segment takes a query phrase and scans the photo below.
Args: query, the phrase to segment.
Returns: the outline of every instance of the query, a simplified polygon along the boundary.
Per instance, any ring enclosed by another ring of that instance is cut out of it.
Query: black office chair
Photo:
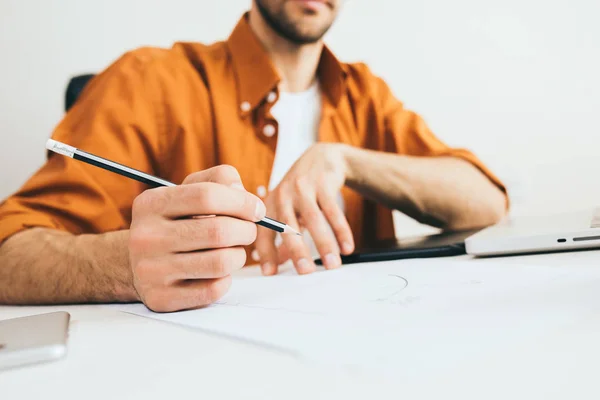
[[[67,87],[65,95],[65,112],[69,110],[74,104],[83,90],[87,84],[95,75],[93,74],[86,74],[78,76],[71,79]]]

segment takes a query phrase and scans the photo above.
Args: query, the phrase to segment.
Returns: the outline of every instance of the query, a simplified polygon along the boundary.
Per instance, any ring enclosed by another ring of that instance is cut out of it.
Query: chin
[[[326,13],[321,13],[320,15],[309,13],[305,13],[301,12],[292,14],[290,20],[294,21],[294,25],[300,28],[300,30],[304,36],[312,36],[322,34],[329,29],[332,24],[332,19],[330,15],[326,15]]]

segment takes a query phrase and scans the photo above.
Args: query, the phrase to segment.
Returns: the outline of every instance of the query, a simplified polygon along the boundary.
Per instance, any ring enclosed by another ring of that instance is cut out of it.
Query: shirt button
[[[249,102],[245,101],[241,103],[240,108],[243,112],[248,112],[251,108],[251,104]]]
[[[271,137],[275,134],[276,130],[275,126],[271,125],[272,124],[268,124],[264,126],[263,130],[263,134],[268,137]]]
[[[267,194],[267,190],[265,186],[259,186],[257,189],[257,194],[260,198],[264,198]]]
[[[267,97],[267,102],[270,103],[274,103],[277,98],[277,94],[273,91],[269,93]]]
[[[260,260],[260,256],[257,250],[253,250],[251,253],[251,257],[254,262],[259,262]]]

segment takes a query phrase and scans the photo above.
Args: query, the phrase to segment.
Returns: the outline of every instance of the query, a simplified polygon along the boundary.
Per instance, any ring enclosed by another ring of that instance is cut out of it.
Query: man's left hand
[[[353,235],[345,215],[337,201],[337,197],[346,180],[347,166],[344,154],[345,144],[319,143],[309,148],[287,173],[280,183],[265,199],[268,215],[301,231],[307,230],[314,241],[324,265],[328,269],[338,268],[341,264],[340,254],[351,254],[354,249]],[[266,275],[273,275],[277,273],[278,265],[291,258],[298,273],[305,274],[313,272],[316,268],[307,245],[300,236],[288,234],[282,235],[282,244],[277,248],[275,242],[275,232],[265,229],[259,229],[256,245],[259,254],[262,271]]]

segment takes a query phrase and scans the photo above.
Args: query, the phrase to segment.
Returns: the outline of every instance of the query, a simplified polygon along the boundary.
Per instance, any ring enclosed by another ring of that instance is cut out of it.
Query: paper
[[[448,259],[410,260],[350,265],[334,271],[323,271],[299,277],[291,269],[275,277],[262,277],[257,269],[235,276],[231,290],[221,301],[205,309],[169,314],[154,314],[141,305],[118,306],[122,311],[205,330],[283,350],[313,360],[344,365],[381,368],[408,377],[437,369],[452,368],[461,363],[485,357],[521,342],[549,334],[554,330],[597,311],[596,305],[600,304],[600,270],[592,267],[562,267],[528,266],[476,260],[456,261]]]

